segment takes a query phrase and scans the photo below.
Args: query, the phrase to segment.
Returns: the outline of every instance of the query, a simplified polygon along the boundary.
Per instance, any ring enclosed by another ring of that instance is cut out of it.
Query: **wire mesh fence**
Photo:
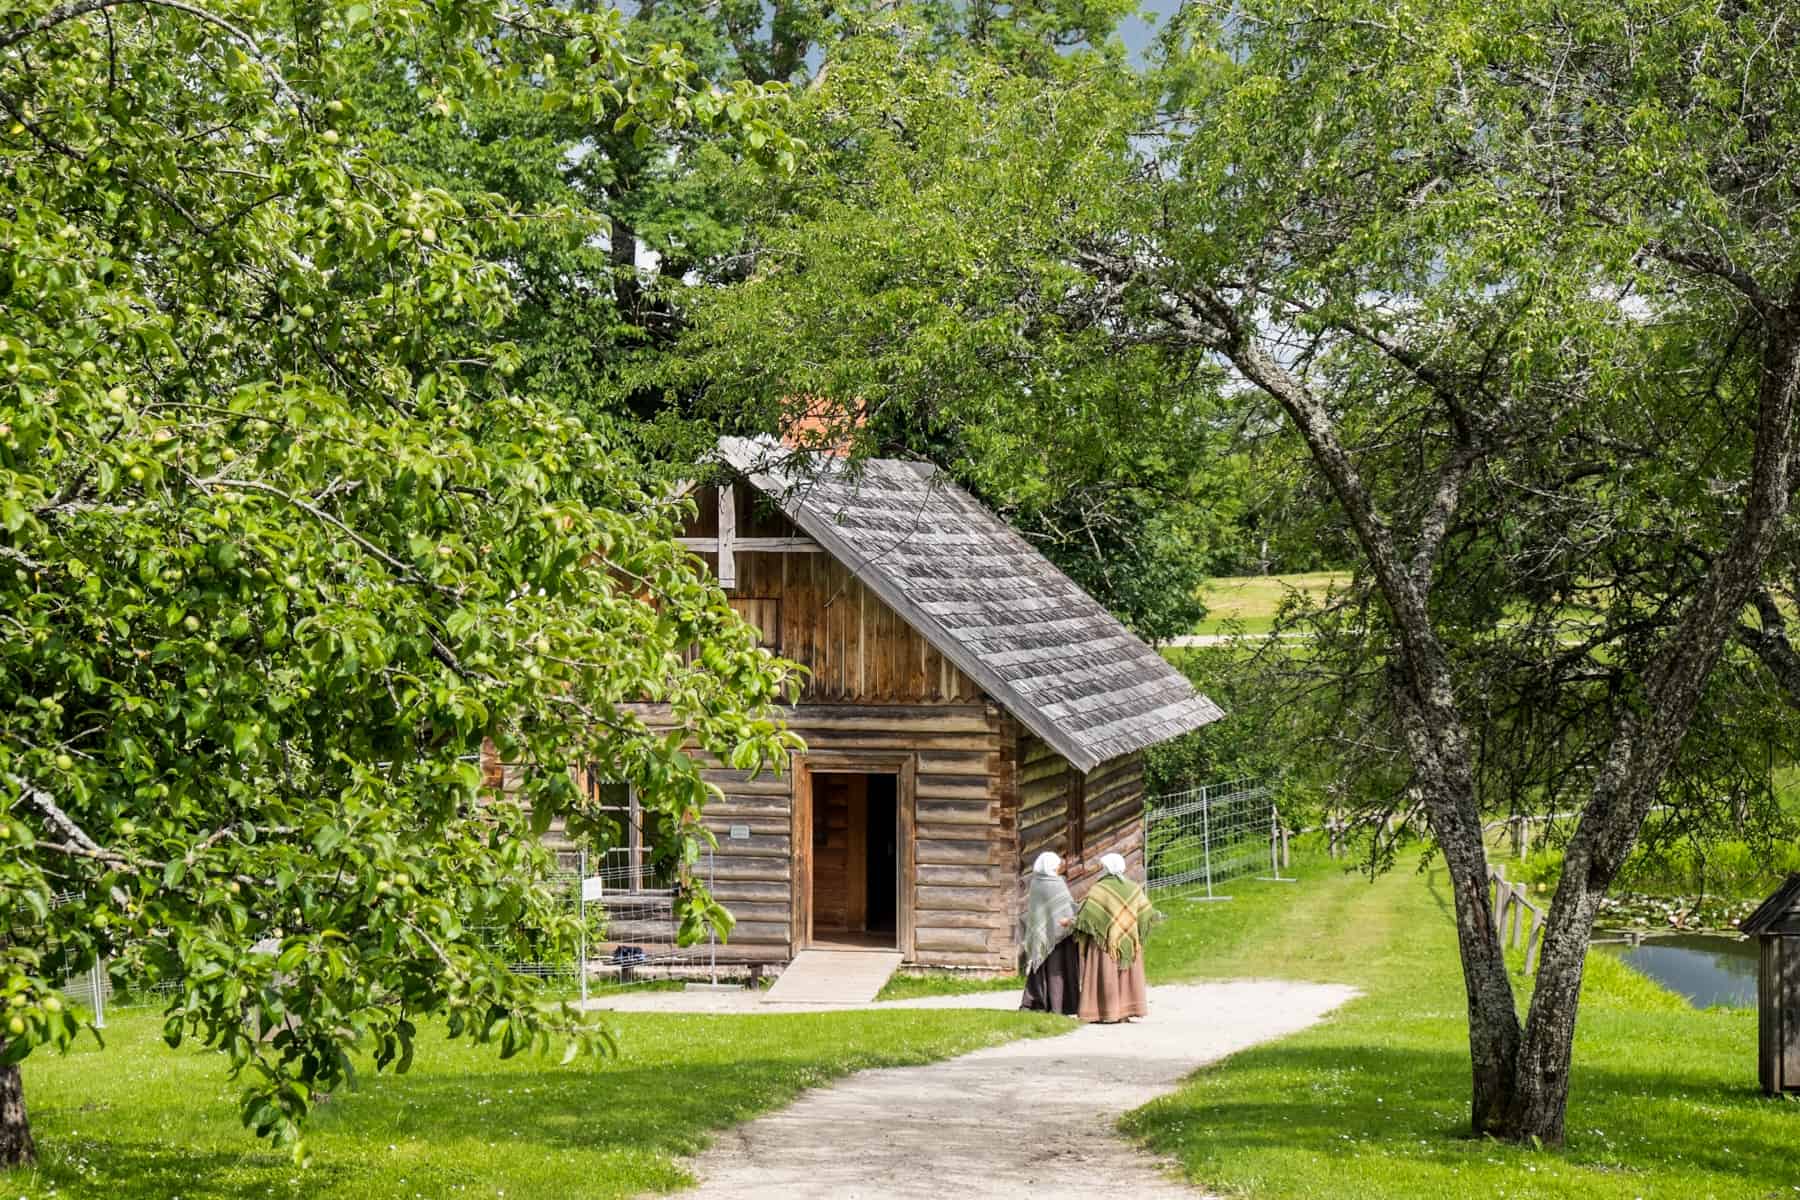
[[[639,856],[614,853],[591,857],[585,850],[557,850],[555,867],[543,880],[578,931],[575,940],[537,927],[535,923],[477,927],[470,930],[487,950],[503,957],[512,971],[587,994],[674,978],[717,980],[717,934],[709,930],[706,940],[681,946],[676,908],[682,888],[691,882],[713,883],[713,855],[706,850],[695,865],[682,872]],[[102,958],[83,970],[65,972],[60,991],[93,1012],[95,1026],[104,1028],[108,1010],[161,1006],[180,985],[176,980],[151,981],[134,974],[122,959]],[[53,895],[54,908],[80,901],[85,893],[77,891]]]
[[[690,882],[704,881],[710,890],[713,880],[712,851],[703,852],[698,863],[684,872],[642,856],[615,851],[592,857],[584,849],[557,852],[557,868],[546,881],[574,919],[579,934],[574,946],[533,938],[517,929],[488,928],[479,931],[488,947],[506,954],[514,972],[572,983],[583,995],[661,979],[717,977],[717,934],[710,930],[704,941],[682,946],[676,909],[683,888]]]
[[[1282,873],[1288,865],[1288,833],[1273,803],[1273,787],[1267,782],[1241,778],[1145,798],[1145,856],[1147,889],[1168,894],[1187,893],[1187,898],[1201,900],[1229,900],[1216,890],[1221,883],[1266,871],[1261,878],[1290,883]]]

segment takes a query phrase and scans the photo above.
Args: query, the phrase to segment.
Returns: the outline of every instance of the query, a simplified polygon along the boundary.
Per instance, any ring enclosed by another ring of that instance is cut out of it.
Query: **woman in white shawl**
[[[1024,918],[1021,942],[1026,980],[1021,1009],[1076,1015],[1079,1009],[1080,960],[1072,934],[1077,913],[1069,888],[1060,874],[1062,859],[1052,852],[1044,852],[1035,861]]]

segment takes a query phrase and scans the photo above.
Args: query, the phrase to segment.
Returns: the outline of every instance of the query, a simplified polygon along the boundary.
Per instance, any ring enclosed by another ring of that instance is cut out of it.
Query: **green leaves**
[[[441,121],[458,104],[493,101],[512,77],[491,67],[503,9],[388,1],[301,10],[232,2],[198,12],[130,5],[105,14],[27,3],[6,25],[42,28],[0,50],[0,91],[35,116],[0,126],[0,164],[11,184],[0,240],[0,929],[0,1002],[19,995],[21,1032],[0,1032],[8,1055],[66,1042],[80,1026],[54,988],[104,957],[125,981],[173,984],[164,1036],[220,1049],[243,1086],[245,1127],[294,1146],[313,1097],[350,1082],[356,1054],[405,1070],[419,1016],[438,1013],[507,1054],[545,1048],[553,1031],[586,1050],[606,1045],[578,1014],[548,1010],[475,931],[528,925],[553,943],[571,930],[542,881],[547,859],[527,827],[576,806],[571,766],[627,781],[683,829],[707,793],[695,766],[646,730],[627,706],[656,694],[688,737],[718,756],[778,765],[792,741],[758,720],[787,677],[673,538],[680,504],[644,487],[638,467],[505,370],[519,351],[499,334],[515,310],[511,266],[490,251],[528,216],[487,195],[457,195],[389,160],[346,73],[377,58],[402,65],[408,100]],[[679,52],[627,55],[609,14],[543,13],[586,44],[555,77],[594,110],[638,84],[640,125],[691,120],[693,81]],[[517,792],[483,792],[478,760],[488,739],[524,771]],[[776,101],[754,91],[742,97],[753,119]],[[731,668],[719,674],[696,665],[710,646]]]

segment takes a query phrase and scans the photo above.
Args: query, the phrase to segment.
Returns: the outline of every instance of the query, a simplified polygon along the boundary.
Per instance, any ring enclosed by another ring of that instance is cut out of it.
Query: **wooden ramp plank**
[[[765,1004],[810,1004],[833,1005],[870,1003],[902,962],[899,951],[806,949],[794,958],[762,999]]]

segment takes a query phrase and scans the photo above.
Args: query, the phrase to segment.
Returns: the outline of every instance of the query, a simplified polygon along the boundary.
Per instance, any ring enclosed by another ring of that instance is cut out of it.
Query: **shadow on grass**
[[[1549,1159],[1573,1176],[1593,1171],[1629,1173],[1666,1163],[1731,1181],[1730,1194],[1764,1194],[1800,1183],[1792,1146],[1800,1127],[1800,1107],[1767,1099],[1752,1087],[1638,1069],[1626,1063],[1581,1065],[1574,1078],[1568,1145],[1548,1155],[1471,1136],[1466,1123],[1470,1081],[1467,1055],[1453,1050],[1289,1044],[1257,1048],[1197,1075],[1184,1090],[1130,1114],[1121,1127],[1156,1150],[1181,1157],[1198,1182],[1208,1182],[1207,1164],[1226,1155],[1236,1162],[1308,1155],[1339,1163],[1362,1154],[1392,1170],[1453,1166],[1472,1157],[1516,1156],[1521,1167]],[[1404,1167],[1391,1156],[1398,1146],[1410,1161]]]
[[[301,1173],[286,1154],[244,1133],[242,1149],[219,1153],[136,1138],[112,1125],[103,1140],[61,1134],[50,1141],[57,1152],[43,1163],[42,1179],[80,1196],[179,1196],[186,1200],[223,1200],[244,1195],[247,1172],[284,1180],[291,1174],[304,1175],[304,1195],[353,1195],[370,1162],[354,1143],[428,1144],[439,1176],[454,1162],[479,1161],[485,1148],[504,1143],[512,1155],[522,1148],[552,1156],[576,1152],[590,1156],[661,1157],[668,1185],[679,1183],[680,1169],[672,1160],[701,1150],[712,1132],[748,1118],[836,1074],[811,1064],[775,1058],[704,1064],[619,1064],[365,1077],[357,1090],[339,1093],[317,1111],[307,1131],[314,1161]],[[62,1126],[77,1114],[65,1108],[46,1108],[38,1116]]]
[[[40,1144],[39,1182],[50,1185],[46,1194],[80,1197],[178,1197],[182,1200],[236,1200],[245,1195],[243,1183],[246,1166],[278,1175],[299,1172],[288,1153],[274,1150],[245,1132],[246,1146],[240,1151],[205,1151],[189,1147],[175,1154],[167,1142],[138,1140],[109,1134],[103,1141],[63,1137]],[[340,1164],[324,1163],[306,1168],[308,1191],[329,1194],[351,1180],[355,1172]]]
[[[345,1125],[380,1129],[384,1137],[428,1139],[437,1143],[527,1139],[548,1150],[625,1151],[681,1156],[703,1149],[712,1132],[765,1111],[785,1098],[836,1076],[832,1073],[781,1060],[747,1059],[727,1064],[681,1064],[605,1065],[539,1073],[497,1072],[386,1080],[347,1100],[338,1113]]]

